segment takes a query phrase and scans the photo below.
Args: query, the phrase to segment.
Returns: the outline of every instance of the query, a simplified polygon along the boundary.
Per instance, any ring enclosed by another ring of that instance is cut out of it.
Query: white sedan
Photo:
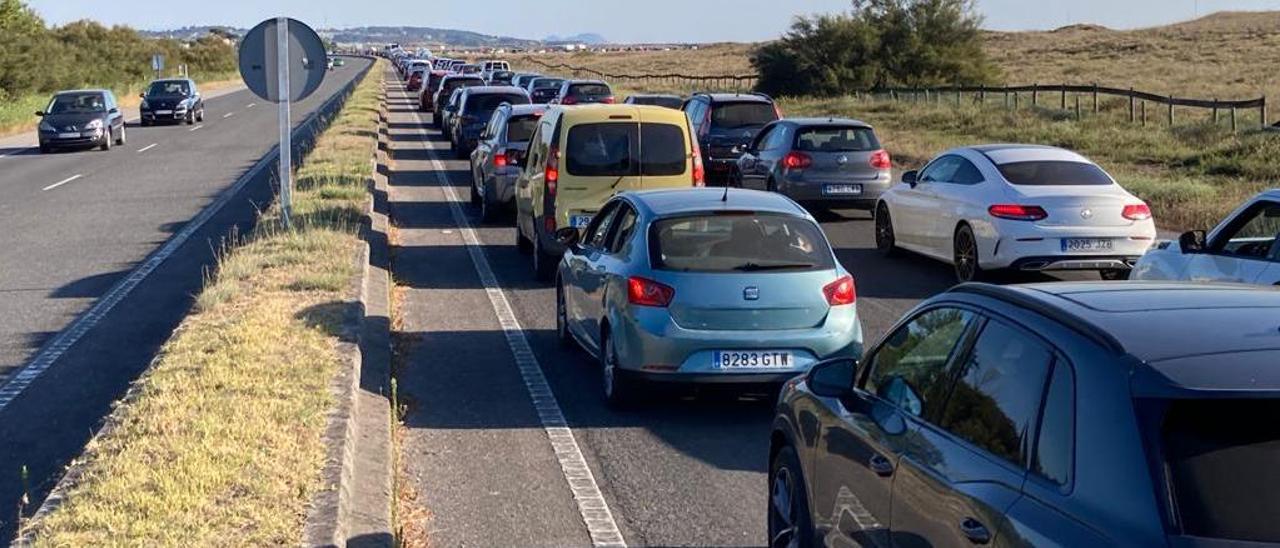
[[[952,149],[933,159],[922,170],[903,173],[902,181],[884,193],[875,210],[876,246],[886,255],[903,248],[953,264],[959,281],[981,279],[986,271],[1005,269],[1028,271],[1098,270],[1104,279],[1123,279],[1154,242],[1156,231],[1148,205],[1124,190],[1103,169],[1081,155],[1061,148],[1031,145],[988,145]]]
[[[1177,241],[1160,243],[1143,257],[1135,267],[1132,278],[1144,280],[1184,280],[1200,282],[1229,282],[1264,285],[1280,285],[1280,189],[1273,189],[1259,194],[1241,206],[1207,234],[1200,230],[1184,233]]]

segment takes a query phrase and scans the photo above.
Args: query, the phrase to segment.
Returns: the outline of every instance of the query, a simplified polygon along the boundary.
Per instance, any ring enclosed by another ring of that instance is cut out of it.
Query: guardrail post
[[[1133,89],[1131,86],[1130,90],[1130,94],[1128,95],[1129,107],[1129,122],[1134,124],[1135,120],[1135,98],[1133,95]]]
[[[924,92],[924,102],[929,104],[930,100],[930,89],[925,87]]]

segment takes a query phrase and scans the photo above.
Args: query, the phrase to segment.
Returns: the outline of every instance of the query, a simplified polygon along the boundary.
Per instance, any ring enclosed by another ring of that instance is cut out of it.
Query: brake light
[[[567,96],[561,99],[560,103],[564,105],[575,105],[578,103],[578,99],[574,96]]]
[[[1033,205],[1003,204],[997,204],[989,207],[987,212],[994,217],[1005,219],[1025,221],[1036,221],[1044,219],[1048,216],[1046,211],[1042,207]]]
[[[558,147],[551,147],[546,162],[544,170],[544,177],[548,195],[555,196],[557,191],[558,179],[559,153]]]
[[[508,153],[506,150],[499,150],[495,152],[493,159],[495,167],[505,167],[509,164]]]
[[[675,290],[669,286],[641,277],[633,276],[628,279],[628,299],[630,304],[642,306],[667,307],[673,298]]]
[[[882,149],[872,152],[869,163],[872,168],[883,170],[891,169],[892,165],[890,156],[888,152]]]
[[[705,171],[700,152],[700,145],[694,140],[692,151],[692,186],[697,187],[705,187]]]
[[[783,159],[782,162],[785,167],[789,169],[804,169],[810,167],[812,163],[812,158],[808,155],[801,152],[793,151],[787,154]]]
[[[837,306],[853,304],[856,299],[856,290],[854,281],[851,275],[846,275],[823,287],[823,292],[829,305],[833,306]]]
[[[602,99],[602,103],[607,104],[614,104],[615,102],[615,97],[613,96],[608,96]]]
[[[1151,219],[1152,217],[1151,211],[1148,205],[1144,203],[1125,205],[1122,211],[1122,216],[1126,219],[1138,221]]]

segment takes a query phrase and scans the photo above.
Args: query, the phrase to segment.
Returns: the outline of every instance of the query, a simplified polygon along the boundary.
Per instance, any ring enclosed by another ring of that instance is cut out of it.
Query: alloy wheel
[[[891,252],[895,244],[895,237],[892,224],[887,207],[881,205],[877,210],[875,217],[875,229],[876,245],[879,250],[885,253]]]
[[[975,239],[970,229],[965,227],[957,231],[955,238],[955,248],[954,261],[957,278],[962,282],[974,281],[978,275],[977,252]]]
[[[605,332],[602,354],[604,358],[602,361],[602,377],[604,394],[606,399],[611,401],[615,399],[616,391],[616,355],[609,334]]]
[[[800,537],[798,533],[798,524],[797,505],[795,504],[796,486],[791,470],[788,466],[783,465],[775,472],[770,492],[769,531],[769,544],[771,548],[795,548],[800,546]]]

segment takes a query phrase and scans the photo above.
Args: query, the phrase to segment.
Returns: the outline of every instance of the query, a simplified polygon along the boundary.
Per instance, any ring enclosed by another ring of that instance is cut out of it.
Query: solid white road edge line
[[[76,174],[63,180],[45,187],[41,190],[47,191],[79,179],[84,175],[80,174]]]
[[[430,160],[437,179],[447,197],[454,221],[459,228],[467,249],[504,334],[544,430],[548,437],[565,479],[576,501],[580,515],[590,534],[593,546],[626,547],[625,541],[571,430],[519,322],[482,249],[482,245],[460,206],[460,201],[449,182],[443,165],[433,153]],[[431,151],[438,150],[427,146],[425,150]]]
[[[149,145],[138,150],[137,153],[142,153],[155,147],[159,145],[156,143],[154,143]]]

